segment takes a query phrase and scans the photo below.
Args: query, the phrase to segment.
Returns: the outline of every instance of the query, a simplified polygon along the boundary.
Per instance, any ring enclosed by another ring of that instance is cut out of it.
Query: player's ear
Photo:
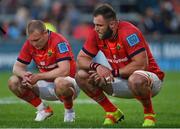
[[[113,20],[109,22],[109,26],[112,30],[115,26],[116,25],[114,20]]]
[[[48,30],[46,30],[42,33],[47,34],[48,34]]]

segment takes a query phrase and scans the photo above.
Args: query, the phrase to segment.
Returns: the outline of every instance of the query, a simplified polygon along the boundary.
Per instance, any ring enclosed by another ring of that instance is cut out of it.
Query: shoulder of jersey
[[[120,21],[119,24],[120,30],[122,30],[126,28],[132,27],[136,27],[131,23],[126,21]]]

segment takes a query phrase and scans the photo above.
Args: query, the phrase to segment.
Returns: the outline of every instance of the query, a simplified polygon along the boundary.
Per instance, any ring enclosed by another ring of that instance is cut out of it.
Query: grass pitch
[[[34,122],[35,114],[36,110],[31,106],[20,100],[12,94],[9,90],[7,86],[7,81],[11,73],[5,72],[1,72],[0,75],[0,128],[122,128],[141,127],[143,120],[143,112],[142,107],[139,102],[134,99],[120,99],[111,97],[111,99],[125,114],[125,121],[112,126],[104,126],[102,125],[104,118],[105,114],[101,107],[92,101],[81,92],[81,93],[77,100],[76,100],[74,108],[75,108],[77,119],[76,117],[76,122],[72,123],[63,123],[63,115],[64,111],[62,103],[46,102],[54,109],[54,115],[50,118],[45,121],[41,122]],[[164,81],[163,87],[160,93],[155,97],[153,99],[154,108],[157,114],[156,119],[157,119],[156,128],[170,127],[171,128],[176,127],[180,127],[180,84],[179,75],[180,73],[176,72],[166,72],[166,77]]]

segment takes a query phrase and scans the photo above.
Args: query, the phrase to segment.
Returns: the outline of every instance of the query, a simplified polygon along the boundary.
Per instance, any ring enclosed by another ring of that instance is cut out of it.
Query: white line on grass
[[[26,104],[26,102],[22,100],[12,97],[4,97],[6,98],[1,98],[0,101],[0,105],[11,104]],[[75,103],[80,104],[95,104],[97,103],[90,99],[81,99],[79,98],[75,100]],[[59,103],[63,104],[59,101],[49,101],[47,102],[59,104]],[[115,99],[111,99],[112,102],[116,102],[116,100]]]

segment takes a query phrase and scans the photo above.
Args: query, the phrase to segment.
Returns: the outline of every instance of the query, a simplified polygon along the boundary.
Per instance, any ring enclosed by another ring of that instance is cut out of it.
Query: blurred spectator
[[[5,37],[7,33],[6,31],[2,25],[1,23],[0,26],[0,39]]]
[[[62,2],[58,1],[54,1],[52,4],[49,14],[49,18],[55,21],[56,26],[58,26],[58,25],[62,20],[63,22],[64,17],[65,19],[66,11],[66,4],[65,6]]]
[[[70,34],[71,36],[71,28],[70,21],[67,17],[67,19],[65,19],[62,21],[61,22],[58,27],[59,32],[67,37],[69,37]]]
[[[20,9],[19,7],[15,15],[15,20],[17,24],[18,29],[24,34],[25,34],[25,30],[27,22],[30,20],[30,17],[29,13],[28,8],[24,7],[20,7]]]
[[[149,7],[145,9],[144,24],[146,31],[145,33],[155,33],[153,32],[157,31],[157,29],[155,17],[155,13],[153,9],[154,8]]]
[[[9,38],[11,38],[15,40],[19,39],[21,37],[21,33],[20,29],[18,29],[16,21],[12,21],[9,25],[8,30],[8,34]]]
[[[90,23],[85,22],[82,22],[82,23],[75,27],[74,31],[73,32],[73,36],[74,38],[79,40],[83,40],[87,39],[88,36],[91,32],[93,28],[94,27],[89,24]]]
[[[176,16],[175,15],[173,7],[171,2],[166,0],[164,1],[163,1],[160,3],[161,7],[161,17],[164,23],[164,29],[162,33],[176,33],[178,30],[179,24]]]
[[[6,27],[9,33],[8,35],[10,38],[17,39],[25,35],[25,26],[28,21],[32,19],[39,19],[45,21],[47,24],[47,26],[52,26],[48,23],[50,23],[55,26],[51,28],[55,31],[59,32],[67,36],[72,36],[77,39],[82,39],[86,38],[87,34],[91,27],[91,26],[83,21],[91,22],[91,14],[93,10],[99,3],[110,2],[109,0],[53,0],[55,1],[47,0],[2,0],[0,3],[0,23],[6,23]],[[118,17],[123,20],[127,20],[133,23],[139,27],[143,33],[148,34],[156,35],[161,34],[175,34],[180,33],[180,0],[144,0],[140,2],[137,0],[120,0],[122,1],[115,0],[111,0],[111,3],[118,13]],[[120,12],[122,11],[121,7],[125,5],[125,12]]]
[[[66,20],[67,18],[70,22],[70,25],[72,29],[73,30],[75,26],[76,26],[80,23],[81,19],[81,15],[77,8],[76,8],[74,4],[70,3],[67,5],[67,11]]]

